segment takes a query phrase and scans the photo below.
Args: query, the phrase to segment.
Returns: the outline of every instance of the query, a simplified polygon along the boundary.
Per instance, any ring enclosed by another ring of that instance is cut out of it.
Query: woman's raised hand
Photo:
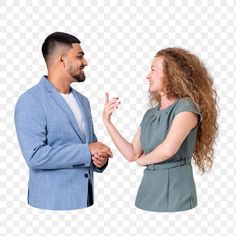
[[[105,101],[103,115],[103,121],[106,122],[110,122],[110,118],[114,110],[115,111],[117,109],[120,103],[120,101],[118,101],[118,97],[114,98],[113,99],[109,101],[109,94],[107,93],[105,93]]]

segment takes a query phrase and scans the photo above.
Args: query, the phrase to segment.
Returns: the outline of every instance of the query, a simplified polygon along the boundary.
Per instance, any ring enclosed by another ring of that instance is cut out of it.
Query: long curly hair
[[[168,99],[190,98],[202,114],[202,121],[199,127],[196,143],[193,156],[194,163],[197,165],[201,173],[204,173],[210,170],[212,166],[214,157],[214,147],[215,140],[218,134],[218,129],[217,118],[219,109],[217,103],[217,94],[213,84],[213,79],[202,62],[200,61],[198,57],[186,50],[181,48],[166,48],[156,53],[155,57],[159,57],[163,58],[164,74],[164,83],[165,93]],[[149,98],[151,106],[160,104],[161,98],[158,93],[150,92]]]

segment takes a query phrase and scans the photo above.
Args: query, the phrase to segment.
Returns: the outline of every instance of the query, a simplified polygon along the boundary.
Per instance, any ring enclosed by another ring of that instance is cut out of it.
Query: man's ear
[[[65,66],[64,56],[63,55],[59,55],[58,58],[59,63],[64,66],[63,67]]]

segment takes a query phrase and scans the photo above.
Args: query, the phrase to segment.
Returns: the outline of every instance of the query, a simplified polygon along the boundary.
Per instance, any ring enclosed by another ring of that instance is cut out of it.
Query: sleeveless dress
[[[199,119],[198,124],[194,129],[192,129],[181,145],[176,154],[170,158],[160,163],[148,165],[144,170],[143,178],[139,187],[135,203],[136,207],[147,211],[166,212],[184,211],[185,210],[191,209],[197,206],[197,197],[195,184],[192,170],[191,161],[196,141],[199,125],[201,124],[202,116],[197,108],[190,98],[181,98],[166,108],[167,109],[160,110],[160,106],[149,109],[145,114],[140,125],[141,129],[140,142],[145,154],[150,152],[163,142],[168,133],[174,118],[179,112],[192,112],[198,114]]]

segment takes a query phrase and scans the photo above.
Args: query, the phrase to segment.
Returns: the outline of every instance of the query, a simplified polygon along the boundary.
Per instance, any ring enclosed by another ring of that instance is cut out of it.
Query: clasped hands
[[[100,168],[105,165],[108,160],[108,158],[111,158],[113,154],[112,153],[109,147],[104,144],[100,142],[93,142],[95,143],[90,143],[89,146],[91,154],[91,156],[93,163],[96,167]]]

